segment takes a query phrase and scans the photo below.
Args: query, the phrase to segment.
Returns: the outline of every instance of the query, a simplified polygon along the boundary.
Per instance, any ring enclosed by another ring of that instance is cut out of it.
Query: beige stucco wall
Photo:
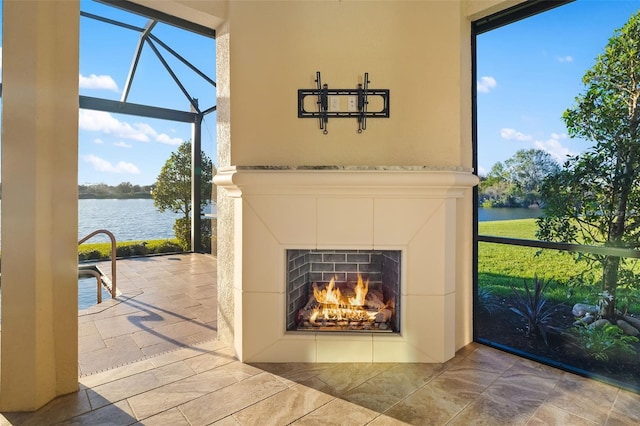
[[[480,19],[508,8],[525,2],[527,0],[466,0],[466,16],[472,21]]]
[[[400,2],[316,1],[285,2],[271,1],[242,1],[229,3],[228,15],[230,24],[231,116],[233,139],[231,146],[231,163],[237,165],[277,164],[404,165],[470,166],[470,135],[467,110],[461,115],[461,102],[470,97],[469,68],[462,69],[462,58],[468,55],[470,41],[462,3],[455,1]],[[356,119],[331,119],[328,124],[329,134],[323,135],[314,119],[297,119],[297,88],[314,88],[315,71],[321,71],[323,81],[331,88],[355,88],[365,72],[369,72],[370,88],[390,88],[390,119],[369,119],[367,130],[358,136]]]
[[[78,79],[79,0],[49,2],[3,2],[2,131],[2,326],[1,355],[0,409],[4,411],[35,410],[56,396],[75,391],[78,386],[78,304],[77,257]]]
[[[133,2],[162,12],[171,15],[214,29],[221,25],[226,14],[227,1],[223,0],[210,0],[206,1],[200,0],[133,0]]]

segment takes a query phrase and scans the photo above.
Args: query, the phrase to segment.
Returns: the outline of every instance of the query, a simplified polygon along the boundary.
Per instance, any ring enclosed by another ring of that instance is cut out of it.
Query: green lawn
[[[569,279],[585,269],[585,263],[576,263],[570,254],[556,250],[523,247],[500,244],[480,242],[478,250],[478,276],[479,288],[490,291],[493,295],[508,296],[512,295],[511,285],[521,288],[524,279],[530,284],[535,276],[546,281],[551,281],[547,291],[547,296],[557,302],[575,303],[580,302],[594,302],[594,295],[598,290],[588,286],[567,286]],[[489,222],[479,222],[479,235],[485,235],[536,240],[535,234],[537,227],[535,219],[513,220]]]

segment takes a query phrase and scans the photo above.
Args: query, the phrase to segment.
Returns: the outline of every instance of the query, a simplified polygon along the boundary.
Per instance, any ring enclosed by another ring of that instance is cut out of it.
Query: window
[[[476,213],[474,340],[551,365],[638,391],[640,387],[640,343],[634,336],[640,329],[640,289],[630,275],[640,269],[637,250],[610,250],[585,238],[584,245],[569,245],[559,240],[541,242],[536,218],[544,214],[547,201],[540,186],[547,176],[558,172],[569,155],[579,155],[594,145],[593,141],[569,138],[563,112],[575,105],[575,97],[584,92],[582,76],[592,67],[616,28],[623,27],[638,6],[622,2],[610,3],[577,1],[573,2],[529,2],[474,23],[474,165],[482,180],[475,197],[478,208]],[[617,312],[611,316],[605,314],[613,295],[603,289],[603,264],[607,259],[620,261],[616,294]],[[587,258],[601,261],[583,262]]]

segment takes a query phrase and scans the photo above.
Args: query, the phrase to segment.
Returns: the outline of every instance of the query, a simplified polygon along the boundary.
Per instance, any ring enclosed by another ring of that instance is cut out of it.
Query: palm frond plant
[[[548,346],[547,332],[553,311],[554,310],[547,306],[547,298],[544,294],[549,282],[534,276],[533,285],[531,289],[525,280],[523,280],[524,288],[524,294],[517,290],[513,284],[511,287],[515,297],[515,307],[510,307],[510,310],[523,318],[527,321],[526,337],[538,333],[543,339]]]
[[[485,314],[491,315],[495,309],[499,308],[499,304],[495,300],[494,292],[490,289],[485,287],[479,287],[477,293],[476,304],[478,312],[487,313]]]

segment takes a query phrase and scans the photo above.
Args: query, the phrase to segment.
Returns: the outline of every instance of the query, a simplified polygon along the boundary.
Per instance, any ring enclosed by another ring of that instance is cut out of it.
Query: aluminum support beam
[[[193,123],[196,121],[198,114],[190,112],[161,108],[138,104],[128,103],[86,96],[80,96],[79,103],[79,107],[83,109],[89,109],[114,113],[131,115],[189,123]]]
[[[197,119],[192,125],[192,149],[191,154],[192,158],[191,177],[191,203],[192,207],[191,218],[191,250],[196,253],[205,251],[202,244],[201,221],[201,216],[202,212],[200,207],[202,199],[201,195],[202,189],[202,171],[201,138],[201,133],[202,115],[197,115]],[[197,100],[194,101],[197,106]]]

